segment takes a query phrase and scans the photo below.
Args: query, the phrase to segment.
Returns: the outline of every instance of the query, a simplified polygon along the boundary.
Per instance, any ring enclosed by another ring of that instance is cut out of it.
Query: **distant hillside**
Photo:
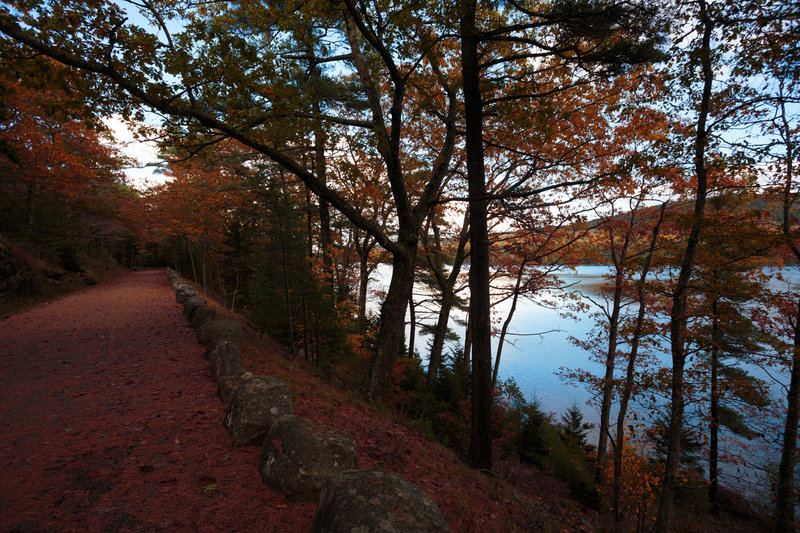
[[[766,195],[750,195],[748,199],[742,195],[725,197],[710,197],[706,207],[706,216],[707,220],[720,210],[730,210],[735,214],[748,215],[759,221],[756,227],[752,227],[748,229],[760,231],[761,235],[753,235],[754,238],[765,238],[769,233],[778,237],[783,216],[782,200]],[[608,264],[610,255],[602,228],[604,223],[602,219],[596,218],[581,223],[581,227],[587,229],[587,237],[581,242],[577,244],[577,248],[586,247],[586,254],[577,254],[595,258],[590,264]],[[681,217],[689,217],[694,207],[692,201],[668,205],[665,215],[665,220],[674,222]],[[640,210],[636,217],[637,223],[651,227],[660,212],[661,205],[653,205]],[[773,253],[768,254],[766,259],[768,263],[793,262],[792,258],[786,257],[777,246]],[[791,214],[792,223],[796,225],[800,217],[800,205],[794,205]],[[614,221],[627,222],[630,218],[630,212],[622,212],[613,217]]]

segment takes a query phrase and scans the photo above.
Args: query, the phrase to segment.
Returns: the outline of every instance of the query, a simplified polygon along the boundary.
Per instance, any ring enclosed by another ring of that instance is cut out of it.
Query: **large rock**
[[[216,316],[216,311],[204,305],[202,305],[195,308],[191,313],[190,326],[194,329],[196,329],[207,323],[215,320]]]
[[[249,372],[237,372],[237,373],[221,376],[217,376],[218,394],[223,403],[227,404],[231,401],[233,394],[240,384],[254,376]]]
[[[176,301],[182,304],[186,302],[189,298],[197,295],[196,290],[192,287],[187,285],[181,284],[175,289]]]
[[[286,494],[291,498],[315,500],[319,497],[323,484],[332,476],[342,471],[355,468],[357,459],[355,442],[349,434],[339,429],[293,415],[287,415],[279,418],[272,426],[263,442],[260,467],[262,481],[267,485]]]
[[[225,376],[236,374],[243,370],[241,356],[241,351],[240,346],[228,340],[222,340],[213,347],[209,353],[209,357],[214,375],[219,379]]]
[[[240,323],[234,320],[213,320],[204,324],[195,330],[199,342],[209,347],[212,347],[222,340],[228,340],[243,347],[245,340],[245,335],[244,330]],[[204,356],[208,359],[208,353]]]
[[[292,414],[292,400],[290,392],[284,382],[277,378],[262,376],[254,376],[249,379],[244,380],[236,387],[225,415],[224,426],[228,429],[233,446],[241,446],[262,445],[264,438],[276,420],[283,415]]]
[[[380,470],[355,471],[351,470],[334,475],[323,486],[312,528],[314,533],[351,533],[357,531],[387,533],[419,533],[450,532],[447,523],[434,501],[421,489],[396,475]]]
[[[206,305],[207,300],[197,295],[188,298],[183,305],[183,310],[182,314],[187,320],[191,320],[192,316],[194,312],[198,307]]]

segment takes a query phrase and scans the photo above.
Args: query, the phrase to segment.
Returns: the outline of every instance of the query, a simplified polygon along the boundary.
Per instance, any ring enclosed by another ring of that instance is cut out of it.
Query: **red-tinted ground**
[[[258,472],[259,448],[233,448],[221,423],[225,407],[215,395],[216,385],[194,334],[184,319],[163,270],[134,273],[0,321],[0,531],[148,531],[309,532],[317,504],[291,501],[262,484]],[[354,395],[320,380],[303,360],[289,361],[283,348],[248,329],[248,339],[242,354],[245,370],[282,378],[294,393],[294,413],[349,431],[357,442],[360,469],[378,467],[393,471],[423,488],[438,504],[454,532],[549,531],[595,531],[601,528],[599,516],[575,504],[562,484],[538,469],[498,457],[491,477],[467,468],[451,451],[428,441],[420,432],[394,421]],[[749,531],[753,528],[739,523],[709,523],[701,516],[683,522],[675,531]]]
[[[309,531],[315,505],[289,502],[262,484],[258,472],[258,450],[230,448],[228,435],[220,423],[225,407],[216,397],[212,375],[201,355],[204,350],[184,321],[163,270],[137,272],[0,321],[0,531],[118,531],[122,530],[213,531]]]
[[[201,347],[182,315],[163,270],[134,273],[0,321],[0,532],[127,531],[309,532],[317,504],[291,501],[262,484],[258,472],[259,448],[230,448],[228,435],[220,423],[225,412]],[[595,531],[601,528],[598,515],[575,504],[562,484],[540,470],[498,457],[491,477],[467,468],[452,451],[427,441],[421,433],[392,420],[353,395],[322,381],[303,360],[288,361],[282,348],[249,330],[242,358],[247,371],[283,378],[293,392],[295,413],[349,431],[357,442],[360,468],[381,467],[399,474],[432,495],[454,532],[553,531]],[[676,531],[750,531],[744,524],[710,524],[702,521],[682,524]]]
[[[163,270],[136,272],[1,321],[0,322],[0,531],[309,531],[316,504],[289,501],[261,483],[258,471],[259,448],[232,449],[221,423],[224,411],[201,347],[183,317]],[[395,472],[418,484],[436,500],[454,531],[526,531],[548,525],[571,530],[592,529],[559,484],[534,472],[518,488],[466,468],[451,451],[429,443],[423,435],[389,419],[358,399],[318,379],[302,361],[287,361],[281,348],[249,331],[243,355],[246,370],[283,378],[293,391],[296,413],[349,431],[357,441],[360,468],[381,467]]]

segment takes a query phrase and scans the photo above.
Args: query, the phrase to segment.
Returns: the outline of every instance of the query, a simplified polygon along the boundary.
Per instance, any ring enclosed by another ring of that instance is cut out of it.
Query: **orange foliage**
[[[116,184],[124,183],[124,176],[121,170],[121,159],[117,152],[105,143],[98,132],[88,128],[83,122],[74,119],[65,121],[54,118],[54,114],[47,109],[55,103],[69,99],[63,90],[55,89],[34,91],[17,80],[12,81],[3,78],[2,83],[6,87],[3,100],[5,117],[4,126],[0,131],[0,171],[13,175],[17,185],[74,201],[88,201],[104,188]]]

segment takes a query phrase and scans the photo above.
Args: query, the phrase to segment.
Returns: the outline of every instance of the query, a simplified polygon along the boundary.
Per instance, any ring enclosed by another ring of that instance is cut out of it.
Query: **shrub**
[[[586,506],[598,509],[601,503],[601,497],[596,486],[584,452],[585,434],[581,440],[582,416],[578,417],[573,414],[564,415],[571,424],[578,422],[578,432],[574,427],[570,427],[569,433],[562,432],[540,408],[539,404],[535,399],[532,403],[525,402],[520,405],[520,428],[518,440],[519,460],[533,463],[550,471],[567,484],[573,496]]]

